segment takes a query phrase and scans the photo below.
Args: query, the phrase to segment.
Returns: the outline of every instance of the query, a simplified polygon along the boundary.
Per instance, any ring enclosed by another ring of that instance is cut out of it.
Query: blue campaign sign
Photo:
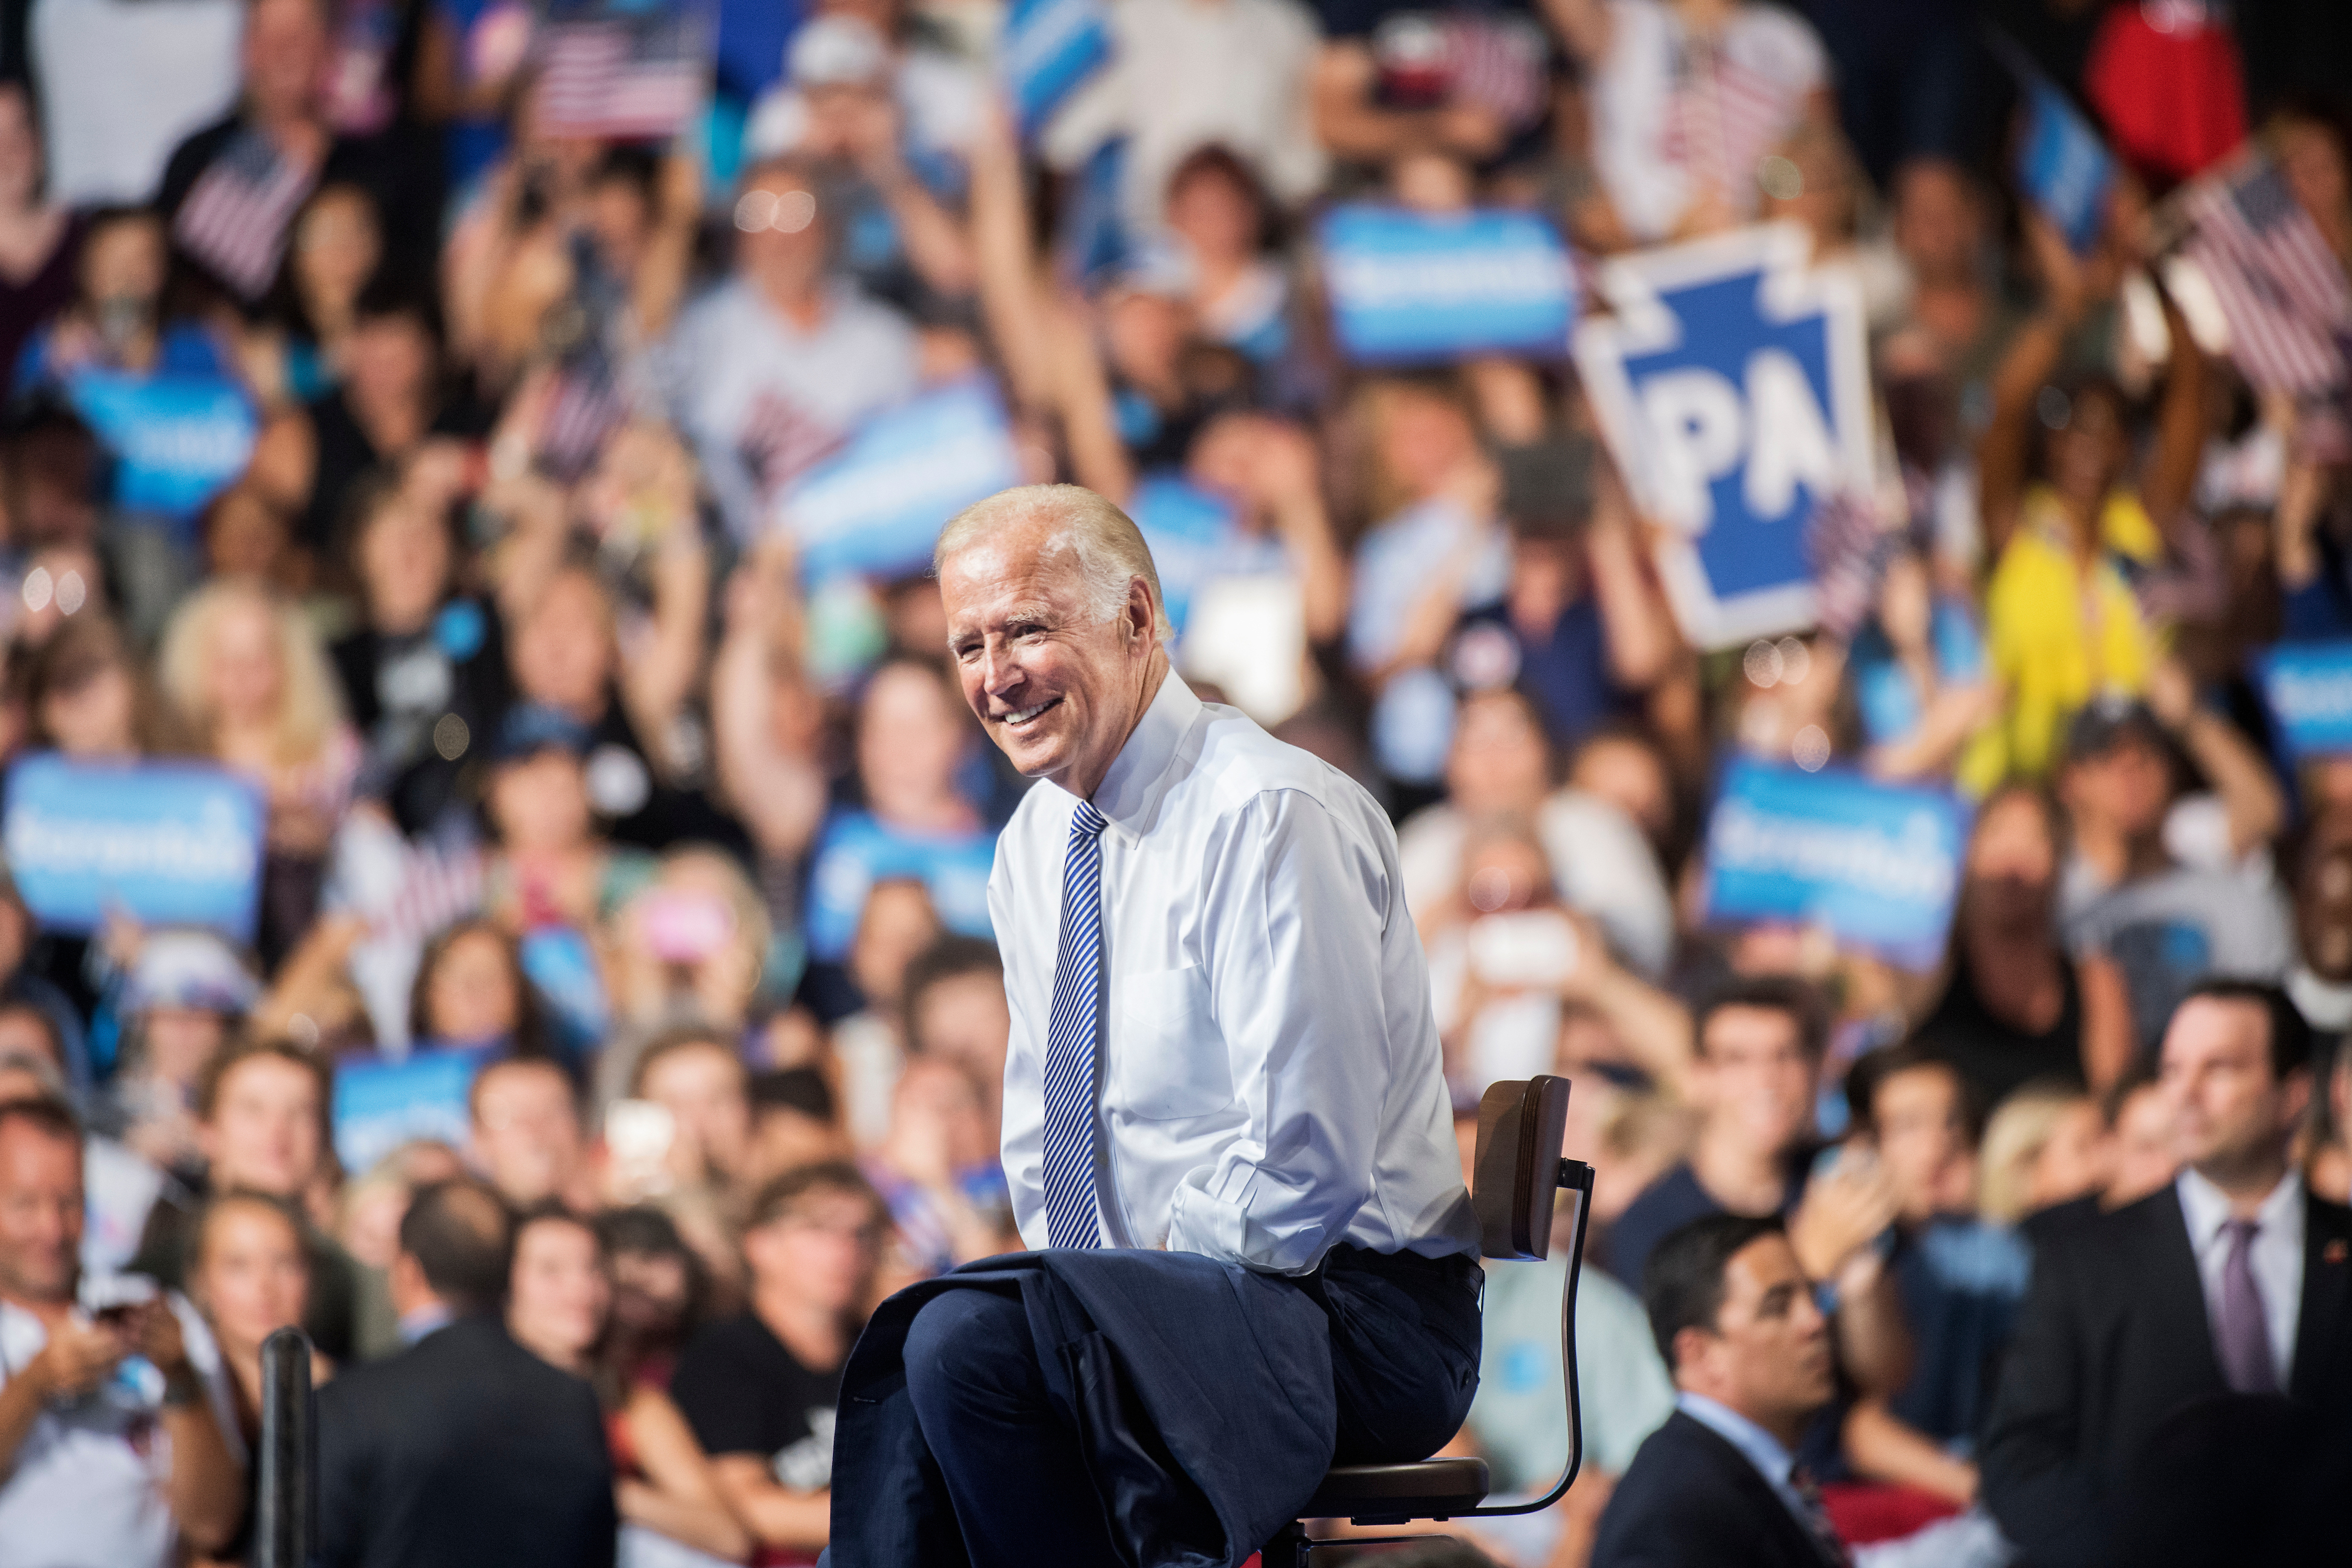
[[[1075,91],[1111,58],[1113,42],[1108,11],[1102,0],[1013,0],[1005,19],[1001,47],[1004,73],[1023,137],[1034,137]]]
[[[1874,434],[1862,296],[1843,268],[1809,264],[1810,240],[1795,225],[1772,225],[1610,260],[1597,277],[1615,315],[1585,321],[1575,333],[1575,358],[1611,447],[1640,506],[1667,533],[1656,550],[1662,577],[1685,633],[1700,647],[1724,647],[1810,626],[1816,605],[1805,531],[1818,506],[1832,498],[1873,494]]]
[[[2352,642],[2281,645],[2261,659],[2259,667],[2264,695],[2290,754],[2298,758],[2307,755],[2352,752]]]
[[[114,500],[123,508],[181,518],[193,515],[245,469],[258,428],[251,403],[235,384],[215,377],[191,374],[136,375],[83,369],[66,378],[68,398],[116,458]]]
[[[1770,766],[1742,759],[1727,769],[1707,827],[1706,847],[1706,901],[1710,919],[1727,921],[1783,921],[1823,924],[1839,938],[1914,968],[1930,968],[1941,956],[1954,908],[1967,831],[1967,813],[1956,797],[1943,791],[1881,784],[1853,774]]]
[[[1161,584],[1167,615],[1176,633],[1182,635],[1193,591],[1229,560],[1236,534],[1233,509],[1225,500],[1173,474],[1153,474],[1139,480],[1126,509],[1149,544]]]
[[[803,573],[812,582],[855,572],[881,577],[923,569],[945,521],[962,507],[1020,481],[1018,459],[1002,405],[988,386],[968,381],[929,392],[874,417],[857,430],[841,451],[799,480],[779,503],[780,517],[797,537]]]
[[[91,932],[110,911],[122,909],[145,924],[209,926],[239,942],[251,941],[256,918],[266,811],[254,784],[217,768],[191,764],[104,765],[75,763],[51,752],[20,760],[8,770],[5,822],[0,828],[9,868],[28,907],[44,927],[70,932]]]
[[[1346,205],[1329,211],[1319,225],[1319,241],[1338,340],[1352,359],[1375,363],[1436,361],[1474,353],[1526,353],[1556,359],[1564,353],[1576,305],[1574,271],[1564,245],[1553,226],[1531,212],[1485,209],[1449,216],[1374,205]]]
[[[2087,252],[2096,241],[2105,223],[2107,196],[2115,177],[2116,164],[2095,129],[2055,86],[2038,76],[2027,82],[2026,123],[2018,152],[2016,171],[2021,187],[2063,235],[2074,252]]]
[[[470,1124],[468,1099],[474,1077],[498,1051],[487,1047],[418,1050],[404,1060],[343,1060],[335,1067],[331,1126],[337,1157],[346,1171],[362,1173],[403,1143],[415,1140],[439,1140],[461,1150],[467,1146]]]

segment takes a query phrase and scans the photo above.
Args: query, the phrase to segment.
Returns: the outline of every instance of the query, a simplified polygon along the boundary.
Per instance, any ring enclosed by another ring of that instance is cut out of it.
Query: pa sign
[[[1610,445],[1643,510],[1669,531],[1657,554],[1663,578],[1685,634],[1702,647],[1725,647],[1811,625],[1816,610],[1806,528],[1818,504],[1840,494],[1872,490],[1873,431],[1863,308],[1857,286],[1842,269],[1808,266],[1810,242],[1801,228],[1780,224],[1614,259],[1599,269],[1596,286],[1615,314],[1584,321],[1574,336],[1574,354]]]

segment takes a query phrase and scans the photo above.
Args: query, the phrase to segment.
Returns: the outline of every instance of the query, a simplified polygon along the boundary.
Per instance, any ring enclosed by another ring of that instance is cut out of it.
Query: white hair
[[[1156,566],[1140,530],[1123,510],[1097,493],[1077,485],[1034,485],[1006,489],[975,503],[952,517],[941,531],[934,552],[935,574],[951,557],[985,543],[1013,526],[1041,516],[1050,521],[1053,530],[1040,549],[1045,559],[1071,554],[1087,605],[1099,624],[1125,614],[1132,583],[1139,577],[1149,588],[1157,641],[1167,642],[1173,637]]]

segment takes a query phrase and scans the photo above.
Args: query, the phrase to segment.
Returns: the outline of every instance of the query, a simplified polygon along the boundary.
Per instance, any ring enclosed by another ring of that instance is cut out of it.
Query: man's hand
[[[1890,1175],[1873,1153],[1849,1148],[1829,1172],[1812,1180],[1789,1226],[1790,1240],[1808,1277],[1817,1281],[1831,1280],[1894,1222],[1900,1208]]]
[[[193,1375],[194,1371],[186,1348],[184,1332],[178,1318],[166,1300],[159,1297],[137,1309],[129,1323],[131,1343],[170,1381]]]
[[[92,1392],[110,1376],[129,1348],[119,1331],[105,1326],[68,1321],[52,1331],[45,1346],[27,1365],[24,1373],[47,1400],[61,1397],[78,1397]]]

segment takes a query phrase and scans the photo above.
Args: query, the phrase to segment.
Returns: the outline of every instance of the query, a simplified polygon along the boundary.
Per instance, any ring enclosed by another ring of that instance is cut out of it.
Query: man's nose
[[[1021,682],[1024,673],[1008,647],[998,646],[986,648],[982,656],[982,688],[990,696],[1000,696],[1016,688]]]

